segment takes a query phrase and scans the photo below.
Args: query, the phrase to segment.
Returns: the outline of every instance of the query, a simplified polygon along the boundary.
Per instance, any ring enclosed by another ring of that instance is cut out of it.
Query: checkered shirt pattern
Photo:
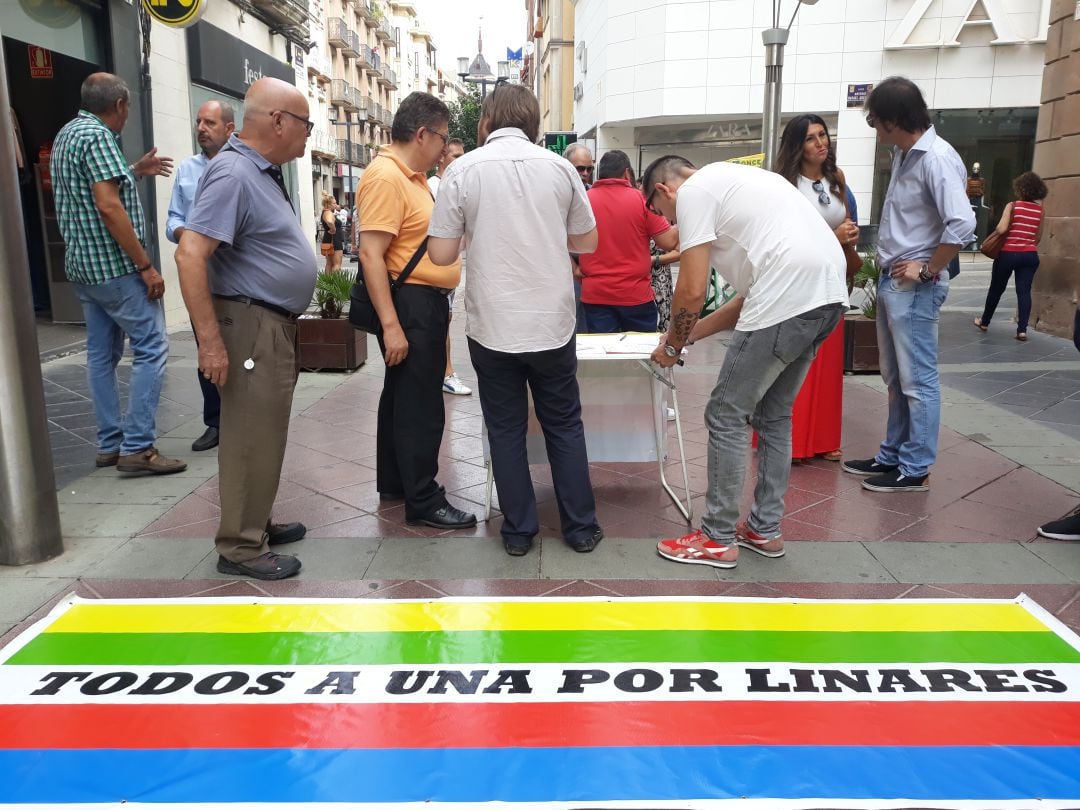
[[[143,211],[136,187],[136,179],[119,147],[119,137],[92,113],[80,110],[76,118],[65,125],[55,138],[51,158],[51,171],[58,223],[66,247],[65,270],[70,281],[91,285],[100,284],[136,271],[135,265],[109,232],[96,207],[93,194],[93,184],[107,180],[118,180],[120,198],[140,242],[145,245],[145,225]]]

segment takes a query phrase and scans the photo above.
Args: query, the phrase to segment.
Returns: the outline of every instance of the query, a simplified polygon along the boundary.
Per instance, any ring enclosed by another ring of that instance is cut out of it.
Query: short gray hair
[[[593,156],[591,151],[584,143],[575,141],[568,145],[563,152],[563,157],[568,160],[572,159],[574,153],[579,150],[585,150],[591,158]]]
[[[217,99],[211,99],[212,102],[218,105],[222,122],[226,124],[235,123],[235,111],[232,105],[224,101]]]
[[[81,85],[80,96],[81,108],[95,114],[107,113],[119,100],[130,101],[130,91],[124,80],[115,75],[107,73],[94,73],[87,77]]]

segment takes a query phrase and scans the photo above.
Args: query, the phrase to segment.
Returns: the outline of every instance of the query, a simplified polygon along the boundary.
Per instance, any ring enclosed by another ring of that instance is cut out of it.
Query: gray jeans
[[[748,525],[753,531],[768,537],[779,530],[791,465],[791,420],[793,404],[818,348],[836,327],[843,315],[843,306],[836,304],[813,309],[773,326],[751,332],[735,331],[705,412],[705,422],[709,431],[708,486],[702,529],[712,539],[726,543],[734,540],[743,487],[749,438],[748,423],[758,431],[758,478]]]

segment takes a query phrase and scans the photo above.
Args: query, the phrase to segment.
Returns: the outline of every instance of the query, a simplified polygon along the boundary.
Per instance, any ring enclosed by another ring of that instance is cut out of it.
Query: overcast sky
[[[482,24],[484,55],[495,73],[497,61],[505,59],[507,46],[514,49],[520,48],[525,40],[526,13],[524,0],[416,0],[419,19],[432,34],[437,51],[437,64],[446,71],[456,72],[458,56],[469,56],[470,62],[476,53],[478,27]]]

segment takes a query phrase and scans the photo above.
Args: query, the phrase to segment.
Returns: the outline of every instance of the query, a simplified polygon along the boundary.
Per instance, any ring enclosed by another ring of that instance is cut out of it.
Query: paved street
[[[49,420],[67,553],[55,561],[19,568],[0,568],[0,634],[13,632],[69,591],[89,596],[245,595],[435,597],[447,594],[566,595],[658,594],[835,597],[1011,596],[1026,591],[1072,628],[1080,628],[1080,546],[1034,539],[1038,523],[1070,512],[1080,501],[1080,361],[1072,342],[1030,331],[1027,344],[1013,340],[1012,291],[1006,295],[989,334],[973,328],[990,275],[987,264],[965,264],[942,316],[941,369],[946,401],[938,462],[926,494],[888,495],[867,493],[836,464],[820,460],[794,467],[783,529],[789,553],[779,561],[744,555],[735,571],[671,564],[656,557],[655,539],[685,533],[685,524],[660,488],[655,464],[592,464],[593,481],[606,538],[593,555],[573,554],[557,536],[557,514],[547,466],[533,467],[543,526],[539,547],[523,559],[505,556],[498,538],[498,518],[465,532],[440,532],[405,525],[401,504],[380,504],[374,486],[375,413],[383,374],[377,356],[355,374],[304,373],[298,387],[276,519],[305,521],[309,538],[291,547],[305,563],[300,577],[279,583],[234,581],[215,573],[212,540],[218,515],[215,453],[193,454],[189,442],[203,430],[191,332],[175,333],[159,416],[160,450],[190,463],[186,473],[162,478],[127,478],[93,467],[93,419],[87,393],[83,352],[43,362]],[[440,477],[455,503],[482,512],[485,480],[479,399],[449,396]],[[700,417],[725,347],[719,342],[695,346],[678,380],[695,514],[704,503],[706,434]],[[868,375],[845,379],[844,450],[857,457],[873,454],[884,426],[885,398],[879,377]],[[453,322],[455,364],[462,378],[474,385],[464,338],[464,312]],[[676,478],[677,459],[669,459],[669,478]]]

